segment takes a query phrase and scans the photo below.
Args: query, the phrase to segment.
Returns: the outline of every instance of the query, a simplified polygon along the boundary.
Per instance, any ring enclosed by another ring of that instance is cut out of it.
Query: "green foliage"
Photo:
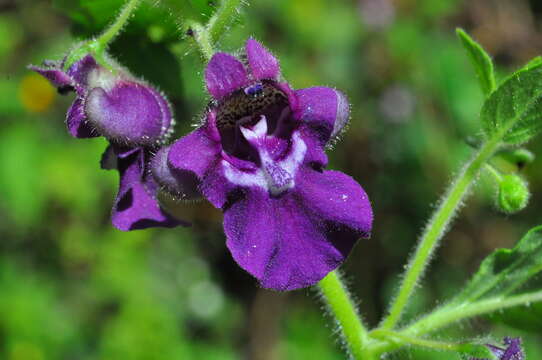
[[[53,5],[72,20],[75,35],[84,39],[97,35],[104,30],[105,27],[113,21],[115,15],[119,13],[125,1],[123,0],[54,0]],[[175,19],[167,8],[156,5],[151,1],[144,1],[136,13],[136,15],[124,31],[129,34],[137,34],[144,37],[148,34],[150,29],[155,32],[159,32],[164,35],[160,40],[166,42],[170,42],[178,40],[180,36],[178,28]]]
[[[510,249],[498,249],[486,258],[481,264],[479,269],[470,281],[456,297],[451,301],[450,305],[458,305],[492,297],[503,297],[512,293],[542,271],[542,226],[532,229],[520,240],[514,248]]]
[[[539,60],[535,59],[510,77],[493,92],[483,105],[481,119],[484,131],[488,138],[495,136],[501,137],[505,143],[517,145],[527,142],[542,129],[542,64]]]
[[[466,50],[473,65],[479,81],[481,89],[486,96],[490,94],[496,89],[496,85],[493,62],[492,62],[491,58],[479,44],[475,41],[463,30],[458,28],[456,32],[465,49]]]

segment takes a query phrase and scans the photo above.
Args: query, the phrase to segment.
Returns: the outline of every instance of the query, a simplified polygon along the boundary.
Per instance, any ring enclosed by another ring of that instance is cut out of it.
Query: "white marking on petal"
[[[112,72],[106,69],[101,67],[97,67],[90,72],[87,77],[87,84],[89,89],[96,88],[98,87],[103,89],[107,92],[111,90],[117,84],[118,78],[114,76]]]
[[[267,133],[267,123],[266,119],[264,115],[261,115],[261,117],[257,124],[256,124],[250,129],[246,127],[241,126],[240,129],[244,137],[250,142],[252,142],[258,139],[260,139],[265,138],[265,137]]]
[[[259,187],[269,192],[274,195],[278,195],[295,186],[295,175],[305,156],[307,147],[298,132],[294,132],[292,136],[292,147],[290,153],[283,160],[279,161],[273,160],[265,146],[256,146],[259,153],[262,166],[257,170],[252,172],[242,171],[233,166],[229,161],[222,160],[225,176],[231,183],[245,187]],[[247,130],[248,136],[253,136],[257,131]],[[246,137],[245,131],[241,129]],[[262,119],[258,124],[262,123]],[[258,130],[263,130],[263,127]]]

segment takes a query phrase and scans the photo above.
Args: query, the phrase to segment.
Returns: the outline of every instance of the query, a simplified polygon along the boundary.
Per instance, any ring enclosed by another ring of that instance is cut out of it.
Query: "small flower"
[[[372,212],[369,200],[363,189],[350,177],[340,172],[323,169],[328,165],[324,147],[345,127],[349,114],[349,105],[344,95],[335,89],[324,87],[313,87],[294,91],[280,77],[278,60],[256,40],[249,39],[245,45],[247,65],[228,53],[216,53],[210,61],[205,72],[206,86],[213,99],[202,125],[190,134],[180,139],[171,146],[167,155],[167,166],[162,165],[155,173],[169,180],[170,187],[175,187],[174,179],[183,193],[184,181],[198,181],[201,194],[224,213],[224,227],[228,247],[237,263],[258,279],[263,287],[279,290],[290,290],[313,285],[343,262],[359,237],[369,237],[372,221]]]
[[[150,172],[151,155],[170,133],[173,122],[172,111],[166,98],[159,92],[147,84],[134,78],[122,69],[111,70],[98,64],[91,55],[87,55],[64,71],[64,63],[45,61],[42,67],[30,66],[34,70],[49,80],[62,95],[74,91],[77,95],[67,114],[67,127],[71,135],[78,138],[105,136],[111,144],[106,150],[102,158],[102,168],[119,170],[120,180],[119,189],[112,212],[112,224],[122,231],[141,229],[154,226],[171,227],[181,224],[187,225],[176,220],[163,211],[156,199],[159,187]]]
[[[521,338],[516,338],[504,337],[503,342],[506,347],[501,347],[488,344],[486,346],[495,356],[499,360],[524,360],[525,356],[523,350],[521,346]],[[473,358],[470,360],[486,360],[484,359],[479,359]]]
[[[82,138],[98,136],[102,135],[112,142],[128,146],[153,145],[163,140],[170,133],[173,121],[171,109],[167,99],[159,92],[147,84],[135,78],[122,69],[112,70],[98,64],[91,55],[87,55],[64,71],[62,63],[46,61],[42,67],[30,66],[30,68],[48,79],[62,95],[75,90],[76,98],[68,111],[66,121],[69,132],[75,137]]]

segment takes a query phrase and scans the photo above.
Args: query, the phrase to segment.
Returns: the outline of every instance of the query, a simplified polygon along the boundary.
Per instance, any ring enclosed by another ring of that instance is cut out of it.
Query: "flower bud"
[[[509,174],[503,176],[499,184],[499,187],[497,203],[499,209],[506,213],[511,214],[518,212],[525,208],[527,205],[530,195],[527,184],[522,178],[514,174]]]
[[[53,83],[63,94],[74,90],[77,95],[72,105],[68,111],[67,120],[68,129],[72,135],[78,138],[82,137],[103,136],[112,142],[121,146],[152,146],[161,142],[170,135],[173,124],[173,119],[171,107],[164,95],[146,83],[133,77],[121,68],[113,69],[101,65],[89,54],[64,71],[61,63],[46,62],[42,67],[29,67]]]

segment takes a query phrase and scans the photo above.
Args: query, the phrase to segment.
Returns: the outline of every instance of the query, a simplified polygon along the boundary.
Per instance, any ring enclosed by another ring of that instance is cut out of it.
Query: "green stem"
[[[343,284],[337,271],[333,271],[318,283],[322,296],[339,325],[344,339],[353,358],[359,360],[367,360],[371,359],[372,355],[367,353],[365,348],[369,340],[367,331],[345,286]]]
[[[241,4],[241,0],[223,0],[220,6],[205,26],[196,21],[188,21],[188,27],[193,30],[194,39],[202,55],[208,62],[213,55],[215,44],[227,29]]]
[[[389,315],[384,321],[381,327],[383,329],[392,329],[400,319],[402,312],[407,304],[418,281],[428,263],[429,258],[433,252],[438,242],[444,234],[458,207],[464,198],[473,182],[475,181],[482,167],[489,160],[496,150],[500,142],[501,136],[496,136],[484,144],[475,155],[465,166],[457,178],[452,184],[425,230],[414,255],[411,259],[398,293],[390,309]]]
[[[232,22],[232,20],[235,16],[241,4],[241,0],[222,0],[221,4],[215,13],[209,21],[207,26],[207,30],[210,43],[215,44],[227,29],[227,28]]]
[[[433,332],[439,329],[472,317],[488,314],[499,310],[538,302],[542,302],[542,290],[530,293],[506,297],[499,297],[482,300],[473,303],[455,306],[446,306],[424,317],[401,331],[395,333],[409,338],[416,337]],[[378,354],[395,350],[403,346],[405,344],[388,340],[389,341],[379,343],[372,347],[373,352]],[[388,330],[375,330],[369,334],[377,338],[381,338],[380,333]]]
[[[88,54],[92,54],[97,61],[103,66],[113,71],[115,71],[110,65],[106,57],[105,52],[109,43],[118,35],[129,19],[130,17],[140,4],[141,0],[128,0],[128,1],[114,22],[97,38],[82,43],[68,55],[64,65],[66,69],[70,68],[73,64]]]
[[[461,348],[460,344],[449,343],[437,341],[430,340],[414,337],[409,336],[402,333],[388,330],[376,330],[370,335],[378,339],[389,341],[393,342],[399,346],[403,346],[405,344],[409,344],[417,346],[439,350],[457,351]]]
[[[204,57],[206,61],[209,61],[215,52],[214,47],[211,41],[208,30],[203,26],[199,23],[195,21],[190,21],[189,26],[193,31],[193,36],[196,43],[197,44],[202,56]]]
[[[489,163],[486,163],[485,167],[488,172],[494,177],[495,181],[499,184],[502,180],[502,176],[496,168],[495,170],[495,167]]]
[[[98,53],[102,53],[107,47],[110,42],[117,36],[128,21],[130,17],[140,4],[142,0],[128,0],[128,1],[116,19],[95,41],[96,45],[95,52]]]
[[[468,318],[493,312],[498,310],[542,301],[542,290],[534,292],[506,297],[497,297],[457,306],[449,308],[445,307],[421,319],[407,328],[403,332],[406,334],[416,335],[417,336],[446,326],[452,323],[464,320]]]

